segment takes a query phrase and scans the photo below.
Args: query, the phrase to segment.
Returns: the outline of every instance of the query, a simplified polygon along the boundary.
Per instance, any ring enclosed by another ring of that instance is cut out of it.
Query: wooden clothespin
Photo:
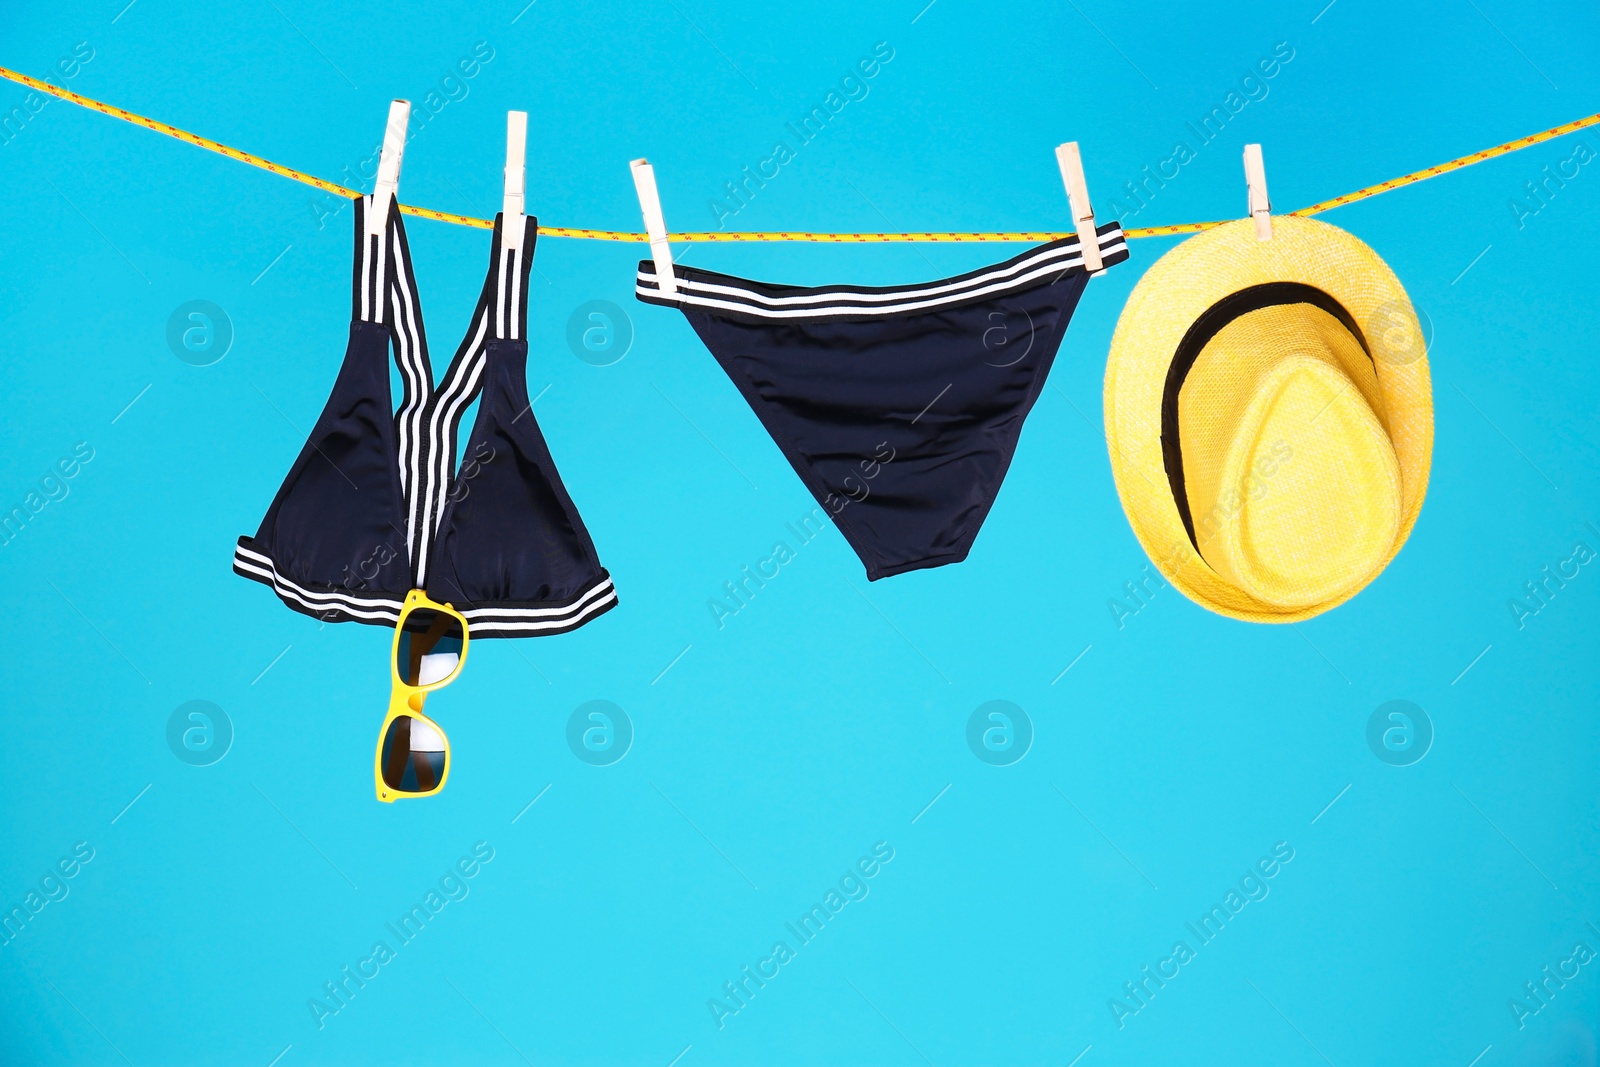
[[[1056,156],[1069,200],[1069,204],[1079,239],[1086,272],[1093,274],[1103,270],[1103,261],[1100,250],[1094,215],[1089,197],[1078,142],[1069,142],[1057,146]]]
[[[523,242],[526,228],[523,222],[525,211],[525,154],[527,123],[527,112],[510,110],[507,115],[507,141],[502,218],[502,245],[506,250],[519,251]]]
[[[368,217],[368,234],[379,235],[384,233],[391,203],[396,197],[408,126],[410,105],[408,101],[396,99],[391,102],[382,146],[371,211]]]
[[[1254,221],[1257,238],[1261,240],[1269,240],[1272,236],[1271,207],[1265,175],[1261,144],[1248,144],[1244,147],[1243,158],[1248,190],[1248,214]]]
[[[631,160],[630,165],[656,270],[657,283],[662,294],[673,294],[678,291],[666,229],[653,169],[646,159]]]

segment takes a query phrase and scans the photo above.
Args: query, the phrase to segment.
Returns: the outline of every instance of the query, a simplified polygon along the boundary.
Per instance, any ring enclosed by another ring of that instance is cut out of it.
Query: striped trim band
[[[235,547],[233,568],[236,573],[271,587],[284,602],[294,609],[327,621],[354,620],[397,623],[403,603],[403,596],[361,596],[345,592],[312,590],[281,574],[269,556],[246,547],[241,543]]]
[[[1053,283],[1068,271],[1082,271],[1083,261],[1079,241],[1075,236],[1036,247],[1006,262],[946,280],[891,287],[834,286],[810,288],[754,282],[693,268],[676,268],[678,294],[664,295],[657,284],[653,261],[640,262],[635,293],[641,301],[683,308],[701,308],[768,319],[795,320],[857,319],[927,311]],[[1110,266],[1127,258],[1127,245],[1119,224],[1113,223],[1098,229],[1103,265]]]
[[[397,623],[403,604],[403,595],[378,594],[363,596],[346,592],[312,590],[280,573],[271,557],[240,544],[235,547],[233,568],[236,573],[271,587],[290,608],[325,621],[355,621]],[[617,605],[617,597],[609,575],[603,572],[584,592],[562,603],[535,607],[486,605],[460,608],[473,637],[513,637],[556,634],[570,631]]]
[[[487,606],[463,610],[462,615],[467,618],[472,636],[501,636],[512,637],[565,632],[574,629],[616,605],[617,597],[609,577],[603,575],[584,592],[565,604],[546,608],[506,607]]]

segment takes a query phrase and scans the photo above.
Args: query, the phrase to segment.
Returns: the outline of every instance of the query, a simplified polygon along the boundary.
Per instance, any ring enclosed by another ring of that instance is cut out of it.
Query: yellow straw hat
[[[1139,281],[1118,322],[1108,359],[1104,400],[1107,441],[1118,494],[1137,538],[1165,578],[1197,604],[1225,616],[1256,622],[1294,622],[1319,614],[1347,600],[1376,577],[1403,545],[1420,511],[1429,475],[1433,430],[1430,377],[1421,324],[1396,276],[1368,245],[1340,229],[1304,217],[1272,216],[1270,239],[1261,240],[1249,218],[1204,231],[1164,255]]]

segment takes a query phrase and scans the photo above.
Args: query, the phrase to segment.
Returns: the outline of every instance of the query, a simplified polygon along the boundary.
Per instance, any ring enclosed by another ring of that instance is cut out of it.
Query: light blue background
[[[1437,439],[1427,504],[1405,551],[1359,598],[1295,629],[1233,623],[1163,589],[1119,630],[1108,604],[1147,563],[1117,503],[1100,426],[1104,353],[1127,292],[1176,238],[1135,241],[1132,260],[1090,285],[991,517],[966,563],[870,584],[836,530],[815,539],[719,631],[706,604],[814,503],[682,317],[631,298],[638,245],[541,239],[532,297],[530,385],[541,425],[621,595],[621,608],[570,636],[476,645],[464,677],[428,705],[453,740],[454,774],[439,799],[383,807],[372,798],[371,750],[386,698],[385,632],[304,619],[228,569],[234,537],[253,531],[333,383],[349,318],[349,212],[318,228],[314,190],[68,104],[54,101],[0,149],[5,265],[0,271],[0,511],[21,503],[51,465],[87,440],[95,458],[0,554],[9,665],[0,828],[0,899],[8,910],[79,840],[96,856],[0,955],[0,1060],[7,1064],[639,1064],[1071,1064],[1213,1063],[1467,1065],[1594,1063],[1600,964],[1591,963],[1520,1030],[1507,1002],[1581,941],[1600,951],[1596,566],[1590,564],[1519,630],[1507,602],[1581,540],[1600,550],[1596,321],[1600,171],[1591,163],[1520,226],[1510,203],[1594,129],[1327,214],[1384,256],[1432,324]],[[712,200],[883,40],[895,58],[729,225],[729,229],[1064,230],[1069,218],[1051,148],[1078,139],[1101,216],[1122,185],[1159,161],[1281,41],[1295,57],[1130,225],[1242,216],[1241,144],[1262,142],[1275,203],[1294,208],[1594,112],[1600,94],[1594,5],[1386,2],[1185,4],[907,2],[776,7],[704,0],[316,5],[299,0],[203,5],[72,1],[0,14],[1,63],[42,75],[83,40],[95,51],[71,87],[332,180],[372,152],[391,96],[420,101],[481,40],[495,56],[408,146],[402,200],[482,216],[498,203],[506,109],[529,111],[528,205],[546,224],[639,229],[627,160],[650,157],[673,229],[713,228]],[[1017,247],[756,245],[679,247],[686,262],[772,281],[889,284],[975,269]],[[485,232],[408,219],[436,364],[452,353],[484,275]],[[719,1031],[706,1005],[880,840],[895,850],[869,888]],[[1120,1030],[1107,1004],[1280,840],[1296,850],[1270,887]],[[470,887],[320,1030],[307,1005],[479,840],[495,850]],[[237,336],[221,363],[187,366],[165,344],[167,316],[191,298],[224,306]],[[1367,717],[1391,698],[1417,702],[1437,730],[1426,759],[1397,769],[1367,749]],[[592,698],[623,706],[637,734],[622,762],[594,768],[567,749],[566,718]],[[236,735],[223,761],[196,769],[167,749],[167,716],[196,698],[225,708]],[[1025,708],[1036,736],[1021,762],[994,768],[967,749],[967,716],[993,698]],[[595,368],[566,346],[568,315],[597,298],[626,308],[636,336],[624,360]],[[2,83],[0,112],[27,94]]]

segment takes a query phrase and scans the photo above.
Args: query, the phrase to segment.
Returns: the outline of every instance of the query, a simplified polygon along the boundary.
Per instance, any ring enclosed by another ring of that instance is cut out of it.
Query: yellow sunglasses
[[[435,602],[418,589],[407,594],[395,631],[392,649],[392,687],[389,707],[380,732],[373,768],[377,798],[387,804],[403,797],[427,797],[443,790],[449,771],[449,743],[443,730],[422,712],[427,693],[453,682],[465,662],[469,640],[467,621],[451,605]]]

